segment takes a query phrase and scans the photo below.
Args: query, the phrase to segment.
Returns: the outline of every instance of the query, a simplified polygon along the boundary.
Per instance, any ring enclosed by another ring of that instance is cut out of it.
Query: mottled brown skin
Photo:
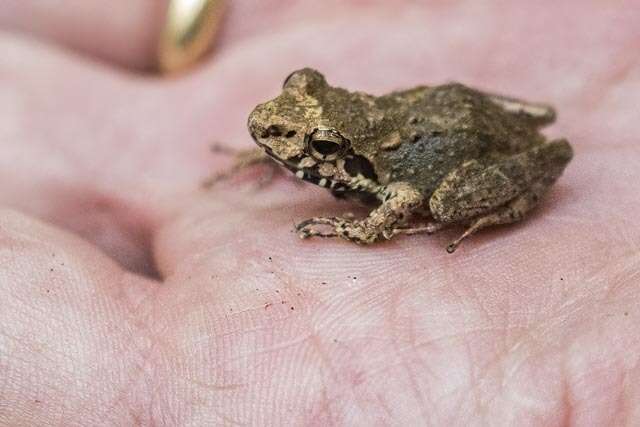
[[[555,113],[551,107],[486,93],[455,83],[432,87],[423,86],[378,97],[331,87],[319,72],[307,68],[295,72],[286,79],[282,94],[273,100],[257,106],[249,117],[248,126],[252,136],[267,155],[303,179],[328,188],[335,196],[356,200],[374,208],[366,218],[360,220],[349,218],[313,218],[299,224],[297,229],[301,237],[340,237],[356,243],[367,244],[401,234],[429,233],[448,225],[460,223],[469,226],[464,234],[447,248],[452,253],[463,239],[483,227],[519,221],[537,204],[540,198],[560,175],[572,156],[572,149],[565,140],[547,141],[538,129],[554,121]]]

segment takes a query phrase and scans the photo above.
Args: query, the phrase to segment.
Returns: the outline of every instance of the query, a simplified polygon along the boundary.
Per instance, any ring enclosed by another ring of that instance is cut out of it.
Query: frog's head
[[[293,72],[285,81],[281,95],[272,100],[257,106],[249,116],[248,128],[256,143],[272,158],[302,179],[339,192],[349,189],[367,192],[372,192],[378,180],[373,165],[375,150],[369,141],[375,133],[375,125],[383,117],[375,105],[374,98],[368,95],[329,86],[321,73],[308,68]]]

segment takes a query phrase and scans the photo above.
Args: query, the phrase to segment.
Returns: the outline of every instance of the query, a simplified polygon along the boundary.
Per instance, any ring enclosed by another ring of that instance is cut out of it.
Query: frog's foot
[[[296,229],[301,238],[317,237],[339,237],[358,244],[370,244],[383,239],[390,239],[399,234],[398,230],[404,230],[406,234],[411,234],[411,229],[407,224],[414,211],[420,207],[423,201],[421,193],[406,182],[399,182],[387,186],[382,194],[384,201],[365,218],[360,220],[355,220],[351,214],[344,217],[322,217],[310,219],[299,224]],[[316,226],[328,227],[328,231],[319,230]]]
[[[358,244],[370,244],[382,238],[388,240],[398,235],[432,234],[448,226],[450,224],[431,222],[422,225],[408,226],[393,226],[380,230],[379,228],[371,226],[366,220],[362,221],[353,220],[353,216],[351,214],[349,217],[341,218],[334,217],[330,218],[322,217],[309,219],[299,224],[296,229],[300,237],[304,239],[311,237],[340,237],[346,240],[354,242]],[[329,231],[323,231],[317,228],[317,226],[324,227],[329,226]]]
[[[244,169],[257,164],[266,164],[270,166],[268,171],[260,180],[258,184],[259,189],[269,184],[280,170],[279,166],[266,155],[263,150],[259,148],[255,148],[243,150],[236,150],[222,145],[218,143],[211,144],[211,151],[217,153],[234,156],[234,162],[230,168],[213,174],[202,183],[203,188],[208,189],[223,181],[228,179]]]
[[[339,237],[358,244],[368,244],[373,243],[380,238],[379,230],[371,226],[365,221],[353,220],[351,216],[349,218],[333,217],[318,217],[307,220],[300,223],[296,226],[296,230],[300,238],[304,239],[312,237],[321,237],[325,238],[334,237]],[[324,231],[320,228],[328,228]]]

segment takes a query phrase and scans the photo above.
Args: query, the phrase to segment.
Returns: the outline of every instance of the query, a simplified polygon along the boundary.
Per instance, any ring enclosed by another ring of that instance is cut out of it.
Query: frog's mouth
[[[298,178],[322,187],[330,189],[335,194],[345,193],[349,188],[347,183],[336,180],[331,177],[323,176],[318,170],[318,164],[308,167],[302,166],[303,160],[308,156],[297,156],[284,161],[274,156],[270,149],[267,147],[263,147],[270,158],[290,171]]]
[[[318,170],[318,166],[316,162],[313,162],[313,166],[305,167],[302,165],[304,159],[308,158],[308,156],[300,155],[284,160],[275,155],[270,147],[259,142],[257,138],[253,137],[256,142],[272,160],[292,172],[298,178],[303,180],[329,189],[336,194],[347,192],[348,188],[347,184],[325,176],[321,175]]]

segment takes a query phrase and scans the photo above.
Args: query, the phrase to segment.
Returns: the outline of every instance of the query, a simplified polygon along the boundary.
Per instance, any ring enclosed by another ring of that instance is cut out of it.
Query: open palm
[[[595,1],[522,3],[434,2],[324,2],[234,1],[215,58],[193,74],[177,79],[153,79],[116,68],[44,42],[7,32],[0,34],[0,232],[0,425],[389,425],[637,425],[640,421],[640,257],[638,107],[640,102],[639,9]],[[560,120],[548,133],[568,138],[577,155],[539,209],[523,223],[480,232],[450,256],[443,248],[461,230],[398,239],[368,248],[331,240],[299,241],[293,231],[294,222],[316,215],[338,214],[354,207],[334,200],[325,190],[280,179],[256,191],[251,171],[209,192],[198,187],[206,175],[229,165],[229,158],[208,152],[211,141],[247,149],[252,145],[244,125],[251,107],[277,94],[284,76],[303,65],[320,69],[332,84],[375,93],[421,84],[457,80],[489,90],[556,104]],[[78,25],[61,36],[53,15],[41,35],[128,65],[137,46],[83,41],[114,29]],[[16,15],[0,17],[5,27],[29,27],[20,20],[31,2],[15,3]],[[154,26],[121,19],[119,30]],[[138,2],[114,2],[113,15],[128,5]]]

